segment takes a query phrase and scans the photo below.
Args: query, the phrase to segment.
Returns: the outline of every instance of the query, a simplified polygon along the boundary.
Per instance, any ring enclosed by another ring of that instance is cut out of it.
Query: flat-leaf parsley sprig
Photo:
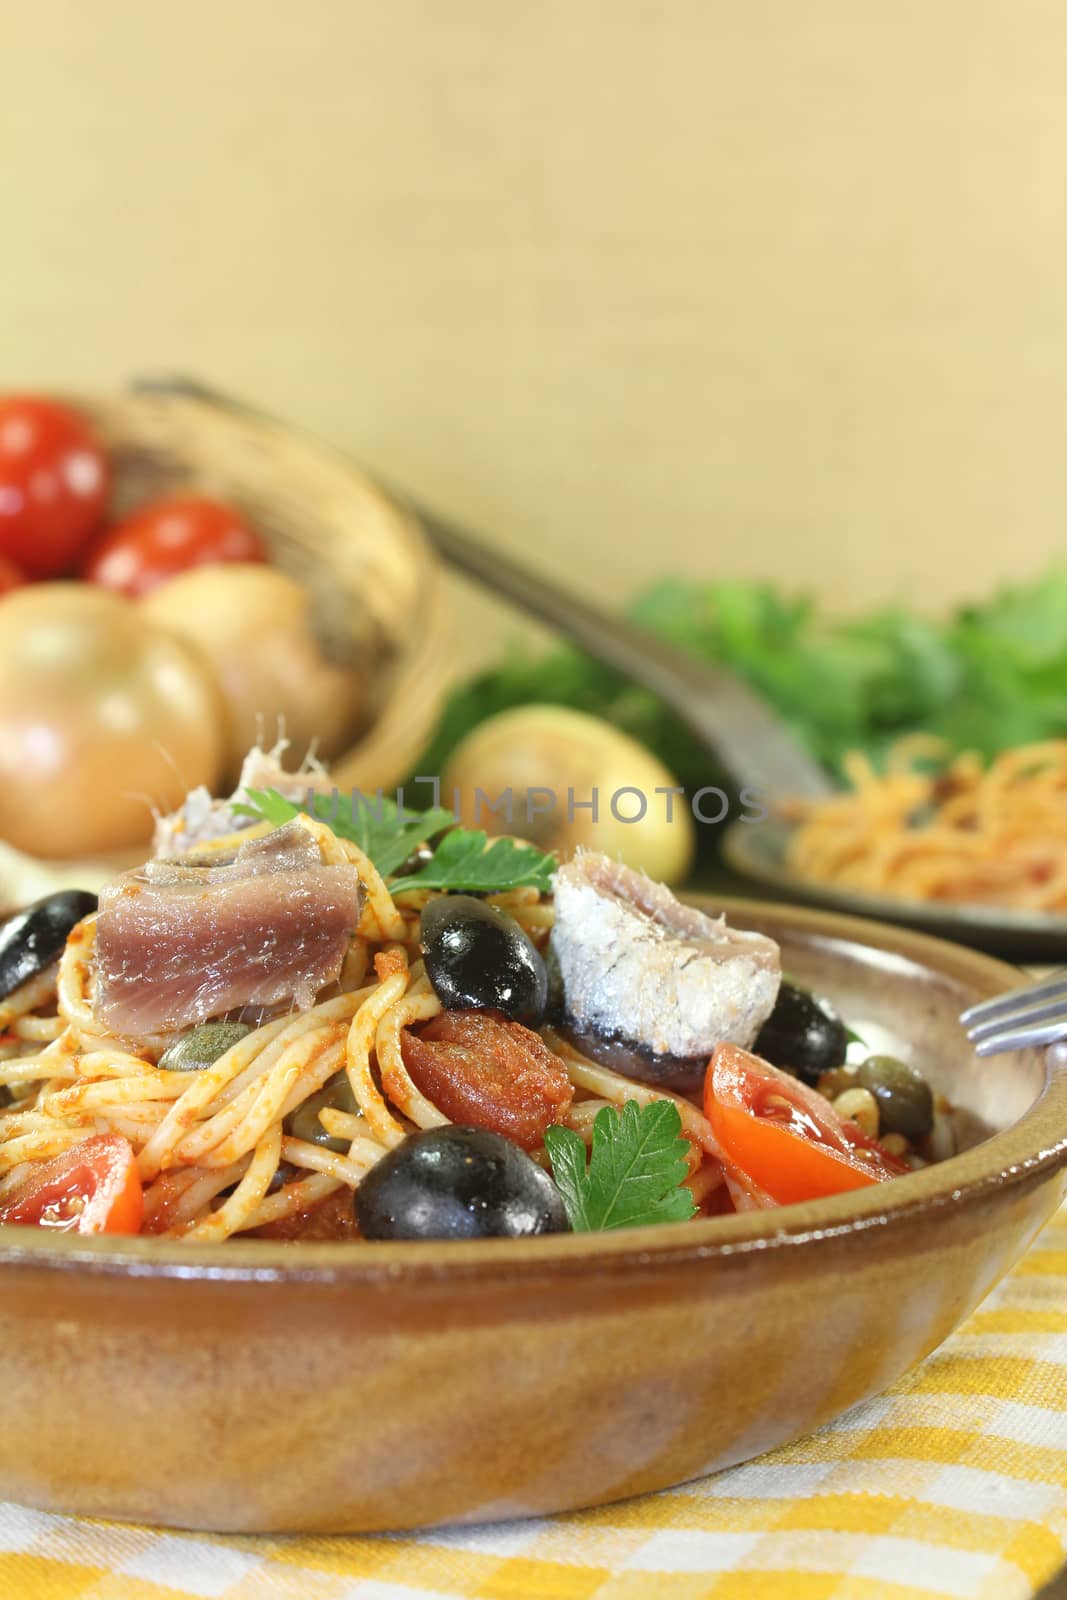
[[[685,1157],[687,1142],[681,1134],[681,1119],[677,1106],[668,1099],[641,1105],[631,1099],[620,1110],[606,1106],[598,1112],[593,1124],[592,1151],[587,1165],[585,1144],[576,1132],[561,1125],[550,1125],[543,1138],[573,1231],[595,1231],[689,1220],[697,1211],[691,1192],[682,1185],[688,1171]]]
[[[233,807],[235,811],[279,827],[306,812],[361,848],[390,886],[472,893],[497,893],[530,886],[550,894],[556,859],[530,845],[503,836],[490,842],[485,831],[459,828],[452,811],[438,807],[416,814],[401,811],[395,802],[381,795],[371,799],[358,793],[309,796],[309,804],[296,805],[274,790],[249,789],[246,802]],[[416,872],[396,876],[417,847],[440,836],[430,858]]]

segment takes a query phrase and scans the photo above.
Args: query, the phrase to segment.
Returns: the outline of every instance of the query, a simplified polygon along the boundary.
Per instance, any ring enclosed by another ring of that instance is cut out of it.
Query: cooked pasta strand
[[[854,752],[842,764],[852,789],[821,802],[795,807],[798,823],[788,842],[787,861],[792,873],[811,881],[912,900],[983,904],[1051,912],[1067,910],[1067,740],[1052,740],[1004,751],[987,765],[972,751],[953,757],[944,742],[926,735],[900,740],[889,752],[885,774],[877,774],[866,757]],[[919,769],[916,761],[935,761],[935,770]]]
[[[260,1202],[243,1226],[245,1232],[312,1210],[324,1200],[343,1187],[343,1180],[323,1174],[316,1173],[311,1176],[286,1185]]]
[[[277,1123],[266,1129],[256,1147],[251,1163],[232,1194],[217,1211],[189,1227],[186,1237],[199,1241],[218,1241],[245,1227],[266,1193],[279,1164],[282,1140],[281,1126]]]
[[[381,1017],[405,994],[409,975],[406,966],[402,972],[393,972],[384,979],[376,993],[361,1006],[352,1021],[346,1044],[346,1069],[352,1092],[373,1136],[389,1149],[399,1143],[408,1131],[392,1115],[374,1081],[371,1068],[371,1050]]]
[[[550,1047],[563,1059],[572,1083],[615,1105],[623,1105],[628,1099],[644,1105],[659,1100],[670,1100],[678,1107],[683,1133],[710,1155],[717,1158],[722,1153],[708,1120],[685,1098],[625,1077],[591,1061],[552,1028],[544,1028],[543,1033]]]

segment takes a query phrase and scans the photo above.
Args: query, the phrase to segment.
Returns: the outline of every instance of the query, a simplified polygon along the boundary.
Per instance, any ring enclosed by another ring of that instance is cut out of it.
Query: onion
[[[64,858],[108,852],[148,841],[155,823],[151,809],[174,810],[190,787],[217,782],[221,762],[220,707],[209,671],[181,641],[157,630],[133,602],[87,585],[58,582],[21,589],[0,600],[0,839],[37,857]]]
[[[314,629],[310,594],[302,585],[277,570],[258,565],[236,563],[194,569],[162,584],[140,603],[152,620],[193,642],[212,666],[227,710],[226,778],[235,782],[245,755],[264,735],[270,740],[282,730],[299,758],[313,742],[326,760],[346,749],[357,729],[366,700],[359,677],[351,669],[331,664],[326,659]]]
[[[532,705],[493,715],[473,731],[455,748],[442,775],[442,802],[451,806],[457,789],[463,822],[497,834],[517,834],[568,859],[579,846],[596,849],[669,885],[684,878],[694,853],[694,827],[685,796],[657,794],[655,790],[678,787],[669,770],[647,748],[598,717],[550,705]],[[478,806],[476,788],[494,802],[510,787],[513,793],[512,815],[490,812],[484,799]],[[535,795],[528,814],[526,793],[533,790],[551,790],[555,803],[550,810],[546,794]],[[597,794],[597,821],[587,806],[595,790]],[[673,820],[666,819],[669,798]]]

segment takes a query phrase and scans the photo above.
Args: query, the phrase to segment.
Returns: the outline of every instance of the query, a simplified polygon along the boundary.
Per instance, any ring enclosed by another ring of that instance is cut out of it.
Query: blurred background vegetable
[[[173,809],[191,786],[217,783],[222,769],[223,745],[218,692],[210,671],[185,642],[160,628],[133,602],[89,586],[58,584],[26,587],[2,599],[0,617],[0,838],[22,851],[53,858],[110,851],[147,842],[153,829],[152,807]]]
[[[311,503],[286,513],[270,501],[298,492],[256,436],[247,483],[244,456],[231,463],[209,408],[207,453],[187,415],[173,424],[155,402],[86,403],[86,414],[46,397],[0,397],[0,907],[32,898],[64,881],[63,870],[34,863],[62,860],[81,882],[93,882],[110,867],[104,856],[141,851],[152,832],[154,811],[167,812],[198,784],[227,793],[250,746],[287,734],[296,765],[313,746],[327,758],[345,751],[365,723],[375,666],[390,664],[389,636],[334,560],[308,553],[307,526],[315,524],[317,479],[310,463],[296,480]],[[325,512],[333,539],[374,540],[374,552],[355,563],[371,597],[378,551],[390,608],[403,615],[406,548],[394,542],[391,507],[345,468]],[[320,618],[309,587],[267,564],[269,545],[246,514],[226,501],[194,491],[198,483],[228,484],[258,507],[256,483],[270,472],[279,485],[263,512],[288,561],[305,555],[309,578],[330,602],[329,617]],[[112,476],[115,502],[126,515],[109,523]]]
[[[37,577],[55,576],[69,569],[82,546],[102,520],[111,477],[105,454],[84,420],[68,406],[42,396],[11,396],[0,398],[0,552],[24,572]]]
[[[0,596],[22,585],[27,581],[24,575],[13,562],[0,554]]]
[[[144,507],[107,532],[91,546],[82,566],[82,575],[90,581],[132,596],[142,596],[183,571],[208,564],[265,562],[267,558],[262,541],[243,516],[226,504],[205,497],[185,496],[160,500]]]
[[[898,604],[845,619],[828,616],[812,597],[787,595],[779,586],[761,582],[699,582],[670,577],[644,591],[628,609],[634,620],[703,658],[732,668],[766,694],[814,753],[835,771],[848,749],[864,749],[878,763],[895,737],[919,729],[945,737],[951,749],[972,748],[988,756],[1015,743],[1067,734],[1067,569],[1054,569],[1034,584],[1003,589],[984,602],[964,605],[938,621]],[[568,646],[541,653],[515,646],[499,664],[455,688],[418,771],[441,771],[462,739],[486,718],[532,701],[576,708],[604,719],[645,746],[688,788],[716,780],[706,756],[689,733],[656,699]]]
[[[225,705],[225,782],[235,780],[246,752],[264,737],[272,743],[281,725],[299,759],[312,744],[327,761],[351,743],[366,704],[364,685],[350,667],[329,662],[314,625],[311,594],[293,578],[266,566],[237,564],[197,568],[160,585],[141,603],[149,618],[193,644],[214,673]]]
[[[598,849],[671,884],[682,881],[693,859],[695,829],[685,800],[674,800],[668,813],[666,797],[655,790],[677,787],[677,779],[661,760],[636,739],[600,718],[554,705],[533,704],[503,711],[478,724],[453,747],[442,773],[442,800],[451,806],[455,791],[460,795],[460,814],[469,827],[485,827],[490,833],[520,835],[568,859],[581,846]],[[512,794],[511,812],[491,809],[509,790]],[[418,770],[427,773],[439,772],[432,755]],[[614,811],[611,800],[623,788],[639,792],[621,796]],[[597,798],[596,818],[590,808],[594,792]],[[640,816],[642,797],[647,808]]]

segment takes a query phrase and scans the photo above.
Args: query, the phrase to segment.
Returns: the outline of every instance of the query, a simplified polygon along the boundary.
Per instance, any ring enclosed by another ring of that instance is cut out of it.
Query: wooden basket
[[[135,392],[123,395],[71,395],[68,400],[89,418],[111,456],[115,478],[113,512],[120,516],[147,500],[167,493],[196,491],[216,495],[245,511],[267,544],[274,564],[305,584],[313,595],[317,627],[328,657],[367,672],[371,683],[371,720],[356,745],[330,763],[339,788],[390,789],[407,775],[435,725],[447,681],[449,635],[439,567],[414,515],[343,456],[277,423],[201,397],[180,393]]]

